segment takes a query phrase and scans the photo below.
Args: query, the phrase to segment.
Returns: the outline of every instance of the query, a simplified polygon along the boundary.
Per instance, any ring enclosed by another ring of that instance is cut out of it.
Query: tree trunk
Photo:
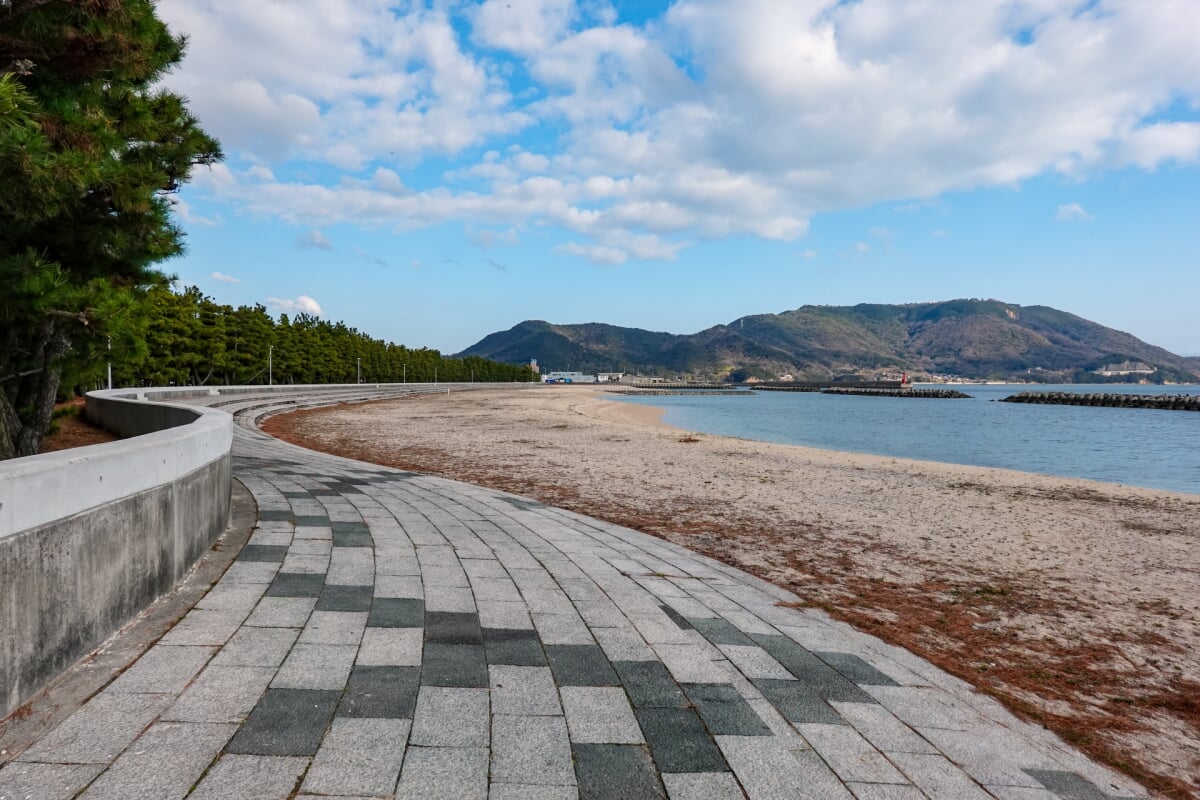
[[[21,427],[21,423],[6,393],[0,391],[0,460],[16,457],[17,451],[16,443]]]
[[[52,320],[43,323],[41,355],[42,371],[34,382],[30,397],[29,413],[16,440],[16,453],[18,457],[38,454],[44,437],[49,430],[61,376],[58,361],[69,348],[69,337],[57,328]]]

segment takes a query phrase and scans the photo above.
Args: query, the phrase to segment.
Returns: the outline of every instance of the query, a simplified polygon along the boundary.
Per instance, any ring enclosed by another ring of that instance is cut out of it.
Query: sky
[[[483,2],[380,0],[158,0],[159,15],[190,41],[184,62],[165,81],[225,148],[225,162],[198,171],[174,200],[189,252],[164,268],[224,304],[263,304],[274,313],[311,312],[386,340],[453,353],[528,318],[561,323],[600,322],[687,334],[749,314],[780,312],[808,304],[905,303],[973,297],[1064,309],[1180,353],[1200,355],[1200,0],[487,0]]]

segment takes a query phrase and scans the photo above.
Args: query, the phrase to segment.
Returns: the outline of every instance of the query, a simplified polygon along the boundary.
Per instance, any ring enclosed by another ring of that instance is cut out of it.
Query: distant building
[[[532,372],[536,375],[540,374],[540,370],[537,359],[531,359],[529,365]]]
[[[597,373],[596,378],[597,382],[601,383],[610,382],[621,382],[625,374],[622,372],[618,372],[608,373],[603,372]]]
[[[1101,369],[1096,370],[1096,374],[1107,377],[1114,376],[1120,376],[1136,374],[1153,374],[1157,371],[1156,367],[1147,364],[1143,362],[1133,361],[1125,361],[1118,363],[1105,365]]]
[[[548,383],[596,383],[596,376],[580,372],[564,371],[553,371],[545,374],[543,378],[543,382]]]

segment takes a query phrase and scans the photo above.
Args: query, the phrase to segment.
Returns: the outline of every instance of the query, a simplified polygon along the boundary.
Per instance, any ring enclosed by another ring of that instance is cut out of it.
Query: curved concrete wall
[[[145,401],[159,399],[159,392],[114,391],[91,393],[88,400],[88,417],[129,440],[0,462],[0,718],[18,707],[67,666],[83,656],[174,585],[225,528],[230,501],[232,417],[222,411]]]

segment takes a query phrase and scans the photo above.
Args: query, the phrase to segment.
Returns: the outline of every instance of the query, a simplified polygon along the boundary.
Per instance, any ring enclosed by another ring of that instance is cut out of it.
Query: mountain
[[[491,334],[460,354],[517,363],[536,358],[543,370],[612,371],[711,378],[791,375],[822,380],[844,374],[868,375],[903,370],[919,375],[950,375],[986,379],[1015,378],[1065,382],[1097,379],[1088,373],[1109,364],[1138,361],[1156,368],[1151,380],[1194,381],[1200,378],[1200,359],[1181,357],[1124,333],[1046,306],[1021,306],[994,300],[963,300],[903,305],[807,306],[777,314],[751,315],[686,336],[596,323],[563,325],[527,320],[506,331]]]

